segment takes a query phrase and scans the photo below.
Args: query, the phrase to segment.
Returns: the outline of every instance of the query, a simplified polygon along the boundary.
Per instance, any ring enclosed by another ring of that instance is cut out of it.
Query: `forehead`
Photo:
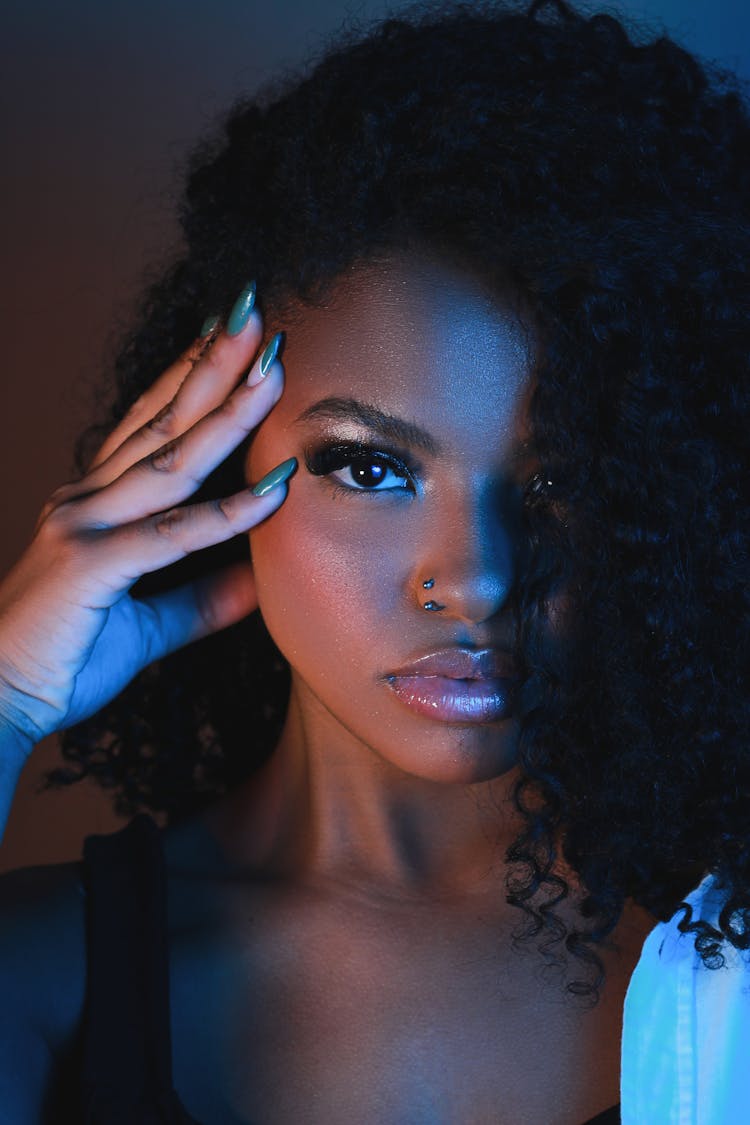
[[[315,401],[333,395],[352,397],[417,423],[435,434],[444,446],[458,448],[465,457],[467,440],[502,451],[527,437],[526,409],[533,382],[535,337],[510,308],[473,273],[432,254],[393,254],[376,262],[352,266],[334,285],[323,308],[302,307],[293,317],[285,346],[286,391],[281,401],[287,412],[301,412]]]

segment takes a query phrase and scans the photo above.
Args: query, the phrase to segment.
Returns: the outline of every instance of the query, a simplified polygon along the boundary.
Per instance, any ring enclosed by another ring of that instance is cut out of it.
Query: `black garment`
[[[587,1120],[583,1125],[621,1125],[620,1103],[607,1109],[598,1114],[593,1118]]]
[[[87,978],[82,1077],[82,1100],[85,1125],[200,1125],[183,1107],[172,1084],[165,868],[159,828],[148,814],[140,814],[124,828],[110,835],[92,835],[85,838],[83,852],[83,879],[86,892]],[[590,1119],[585,1125],[620,1125],[619,1104]]]
[[[86,891],[87,981],[82,1077],[83,1122],[91,1125],[199,1125],[181,1105],[172,1085],[165,871],[158,825],[146,814],[139,815],[123,829],[109,835],[88,835],[83,846],[83,880]]]

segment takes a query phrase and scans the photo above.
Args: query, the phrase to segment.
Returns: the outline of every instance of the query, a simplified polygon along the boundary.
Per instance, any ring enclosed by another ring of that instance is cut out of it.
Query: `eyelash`
[[[418,467],[408,464],[407,458],[364,443],[347,441],[323,444],[317,447],[305,450],[304,457],[308,471],[315,475],[326,476],[342,468],[350,467],[357,462],[363,462],[370,465],[376,464],[385,467],[404,479],[409,487],[388,488],[360,487],[338,483],[333,485],[334,495],[369,494],[416,492],[414,477]]]
[[[370,488],[331,482],[334,495],[350,495],[354,493],[374,494],[381,493],[416,492],[414,477],[418,475],[419,467],[410,463],[405,454],[397,455],[366,443],[348,441],[325,443],[319,446],[305,450],[304,457],[308,472],[318,476],[327,476],[340,469],[352,466],[356,462],[383,465],[408,482],[408,487]],[[553,482],[537,471],[527,479],[521,489],[525,503],[533,505],[545,497],[552,500],[555,491]]]

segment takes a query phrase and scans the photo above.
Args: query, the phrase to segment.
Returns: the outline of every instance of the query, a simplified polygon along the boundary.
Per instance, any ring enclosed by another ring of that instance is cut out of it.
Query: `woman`
[[[133,820],[121,833],[86,839],[83,862],[9,873],[3,880],[1,1080],[6,1121],[605,1123],[623,1122],[727,1121],[750,1109],[739,1047],[750,1016],[743,991],[750,901],[747,835],[747,414],[748,111],[730,76],[708,70],[667,38],[642,43],[614,17],[536,1],[527,10],[508,4],[424,6],[335,44],[312,71],[271,86],[230,115],[225,140],[195,157],[183,210],[187,253],[151,291],[117,365],[118,395],[110,416],[79,442],[80,477],[50,497],[28,550],[0,586],[0,707],[6,804],[33,743],[57,729],[74,770],[53,772],[50,785],[94,776]],[[168,814],[162,831],[145,810]]]

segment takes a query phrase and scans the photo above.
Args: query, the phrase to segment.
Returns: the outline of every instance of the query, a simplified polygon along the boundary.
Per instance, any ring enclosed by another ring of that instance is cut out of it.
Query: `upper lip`
[[[400,667],[390,675],[404,675],[440,676],[457,679],[480,679],[519,678],[519,666],[511,653],[492,648],[473,650],[457,647],[450,647],[423,655],[411,662]]]

